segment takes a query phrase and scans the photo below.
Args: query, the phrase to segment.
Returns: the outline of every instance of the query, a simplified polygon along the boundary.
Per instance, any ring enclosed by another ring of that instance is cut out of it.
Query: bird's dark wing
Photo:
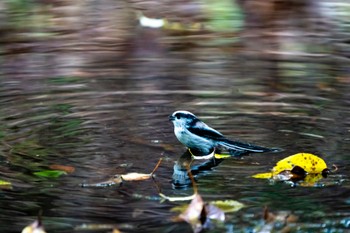
[[[219,145],[223,146],[229,149],[230,151],[235,152],[253,152],[257,153],[266,152],[277,152],[280,150],[276,148],[268,148],[251,144],[238,141],[233,141],[226,139],[224,139],[219,142]]]
[[[194,121],[188,128],[188,130],[192,133],[201,137],[203,137],[218,140],[223,139],[224,137],[221,133],[210,127],[203,122],[201,121]]]

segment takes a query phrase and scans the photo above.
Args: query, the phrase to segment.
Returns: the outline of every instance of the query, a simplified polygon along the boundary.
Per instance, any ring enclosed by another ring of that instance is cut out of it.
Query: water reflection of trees
[[[41,81],[60,76],[72,76],[81,78],[87,87],[100,92],[130,90],[150,93],[163,90],[176,91],[172,94],[152,95],[140,102],[138,95],[131,95],[127,98],[120,94],[95,98],[95,93],[84,101],[74,103],[81,107],[102,105],[106,106],[112,102],[123,104],[134,101],[152,107],[140,110],[139,105],[122,110],[130,117],[123,122],[132,125],[141,112],[166,115],[163,112],[171,112],[176,108],[199,108],[202,114],[208,116],[228,114],[237,116],[238,124],[226,119],[226,123],[241,125],[240,114],[263,111],[267,118],[276,117],[266,113],[290,114],[298,117],[306,115],[317,117],[325,116],[331,118],[336,116],[321,109],[315,110],[307,104],[313,105],[318,104],[327,105],[327,97],[337,98],[332,93],[337,92],[340,100],[346,99],[348,91],[346,78],[349,74],[348,65],[348,16],[344,16],[350,5],[344,1],[299,1],[295,0],[265,1],[252,0],[246,1],[237,1],[241,13],[244,17],[244,27],[224,32],[204,27],[197,31],[141,28],[137,21],[137,15],[140,10],[149,17],[162,17],[183,24],[196,23],[207,24],[213,19],[204,10],[206,5],[198,1],[190,1],[178,3],[147,1],[110,1],[1,1],[0,6],[0,39],[3,45],[1,52],[2,66],[1,72],[5,75],[3,80],[18,80],[17,88],[24,92],[40,91],[51,86]],[[287,119],[284,128],[296,130],[302,121],[299,118]],[[256,95],[260,95],[259,101],[267,103],[268,107],[259,107],[259,102],[248,103],[244,101],[256,101]],[[278,131],[281,127],[267,121],[266,129],[274,129]],[[295,105],[289,108],[281,106],[283,102],[292,100]],[[150,132],[130,132],[153,138]],[[246,124],[259,124],[254,121],[255,116],[251,116]],[[289,92],[290,96],[278,98],[280,92]],[[311,96],[324,96],[325,100],[312,99]],[[233,134],[245,132],[242,129],[228,132]],[[214,91],[194,94],[193,90]],[[190,92],[179,95],[174,93],[180,90]],[[141,124],[147,124],[147,113]],[[292,96],[301,93],[307,94],[303,97]],[[310,122],[306,122],[303,129],[307,127]],[[153,126],[159,125],[157,120]],[[292,139],[299,139],[297,135]]]

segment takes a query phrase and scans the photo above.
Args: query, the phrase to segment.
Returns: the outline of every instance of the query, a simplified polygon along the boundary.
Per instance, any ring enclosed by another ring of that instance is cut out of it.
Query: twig
[[[163,159],[164,158],[160,158],[158,162],[153,170],[150,174],[150,176],[154,177],[153,176],[153,175],[160,165]]]

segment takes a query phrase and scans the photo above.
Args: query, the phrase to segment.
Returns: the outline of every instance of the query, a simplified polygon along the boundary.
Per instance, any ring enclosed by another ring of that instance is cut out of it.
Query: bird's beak
[[[172,115],[169,116],[169,121],[174,121],[175,119],[176,118]]]

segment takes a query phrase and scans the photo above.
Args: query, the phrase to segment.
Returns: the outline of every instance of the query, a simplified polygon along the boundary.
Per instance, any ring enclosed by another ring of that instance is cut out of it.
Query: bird
[[[169,120],[173,123],[174,127],[174,131],[175,135],[180,142],[187,147],[192,154],[198,156],[206,156],[210,154],[217,153],[214,151],[219,151],[223,148],[227,150],[231,156],[240,156],[251,153],[274,152],[280,151],[280,149],[274,148],[268,148],[247,143],[239,141],[234,141],[226,138],[223,134],[216,130],[212,128],[199,119],[192,113],[188,111],[183,110],[175,111],[175,112],[169,116]]]

